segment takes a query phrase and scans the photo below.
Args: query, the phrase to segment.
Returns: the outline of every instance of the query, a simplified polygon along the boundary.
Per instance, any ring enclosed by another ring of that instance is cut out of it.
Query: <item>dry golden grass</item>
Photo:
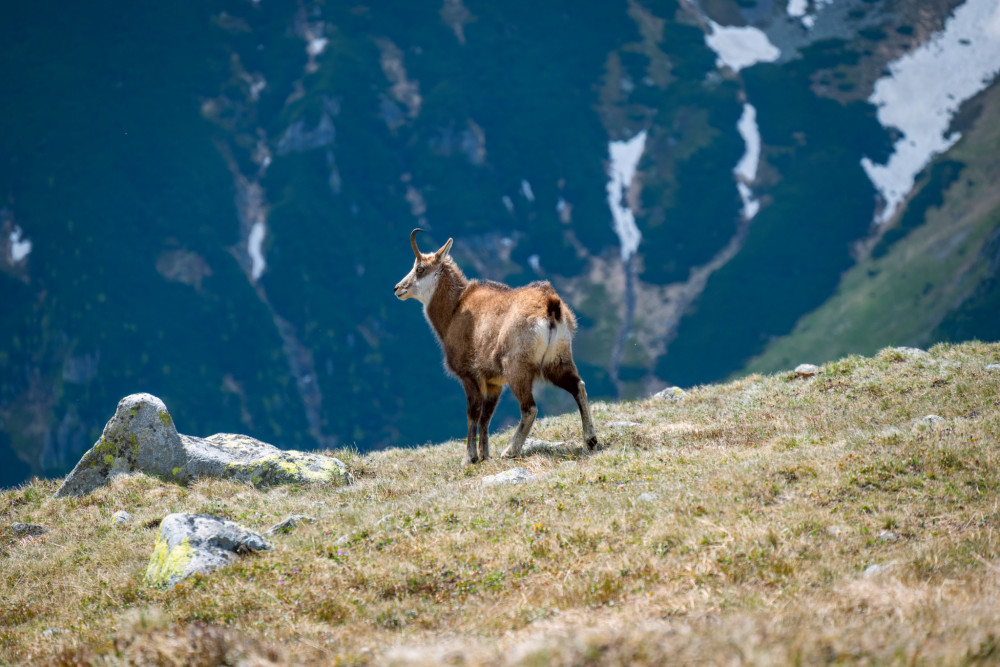
[[[683,399],[593,405],[603,449],[578,459],[532,458],[461,467],[462,442],[368,454],[338,451],[360,482],[344,490],[310,487],[261,488],[210,480],[184,488],[139,475],[123,477],[86,498],[53,499],[57,481],[38,481],[0,495],[0,662],[48,664],[526,664],[795,663],[800,662],[959,663],[1000,661],[1000,371],[984,370],[1000,360],[1000,344],[937,345],[927,356],[886,349],[871,359],[852,357],[826,365],[814,379],[752,376],[726,385],[698,387]],[[227,569],[164,590],[148,587],[142,579],[160,518],[175,511],[216,513],[260,532],[291,513],[317,518],[273,540],[276,549],[245,558]],[[533,437],[580,442],[578,416],[566,415],[538,421]],[[526,466],[541,478],[532,484],[482,489],[479,478],[518,465]],[[51,528],[43,537],[15,538],[8,528],[12,521],[39,523]],[[111,527],[111,515],[123,508],[135,518],[124,528]],[[919,423],[930,412],[945,418],[938,424]],[[495,451],[505,447],[509,432],[494,437]],[[604,427],[613,421],[635,421],[637,426]]]

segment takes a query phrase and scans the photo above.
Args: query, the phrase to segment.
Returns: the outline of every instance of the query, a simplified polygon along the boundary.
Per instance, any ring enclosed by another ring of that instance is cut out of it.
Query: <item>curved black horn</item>
[[[410,240],[411,246],[415,254],[418,259],[421,257],[421,253],[418,248],[416,242],[416,234],[419,232],[423,232],[424,230],[420,228],[416,228],[411,232],[410,236]]]

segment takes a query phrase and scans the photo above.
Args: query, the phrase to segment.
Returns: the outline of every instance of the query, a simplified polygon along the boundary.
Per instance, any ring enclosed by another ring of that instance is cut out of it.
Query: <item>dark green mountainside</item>
[[[883,228],[872,227],[879,195],[860,164],[863,157],[884,163],[899,132],[882,127],[868,95],[888,65],[939,32],[958,3],[845,0],[833,6],[807,2],[801,19],[783,2],[574,2],[287,3],[212,0],[109,8],[41,2],[8,7],[0,28],[0,278],[0,486],[67,471],[96,439],[120,396],[141,391],[157,394],[193,435],[239,431],[290,449],[356,445],[360,450],[445,440],[464,429],[462,387],[444,374],[435,340],[416,303],[398,303],[390,290],[413,263],[406,235],[420,225],[425,248],[455,237],[453,254],[469,275],[520,284],[551,280],[580,316],[575,355],[592,397],[641,397],[668,384],[694,385],[752,368],[769,369],[897,344],[997,337],[997,187],[988,144],[1000,113],[996,83],[964,106],[955,121],[967,138],[924,170],[909,203]],[[914,298],[913,310],[893,314],[898,330],[879,325],[886,308],[872,304],[849,313],[850,336],[826,326],[838,344],[799,332],[840,298],[877,304],[863,296],[877,285],[892,285],[889,299]],[[633,215],[642,240],[632,255],[609,207],[609,144],[645,139],[635,178],[610,200]],[[781,54],[740,68],[722,66],[705,39],[722,27],[759,29]],[[912,276],[906,249],[928,234],[940,239],[968,228],[946,270]],[[749,145],[736,127],[749,105],[755,109],[762,159],[749,180],[734,174]],[[569,397],[550,389],[539,392],[543,413],[570,409]],[[493,425],[498,429],[515,417],[514,403],[505,398]],[[761,204],[759,214],[747,215],[738,182]]]

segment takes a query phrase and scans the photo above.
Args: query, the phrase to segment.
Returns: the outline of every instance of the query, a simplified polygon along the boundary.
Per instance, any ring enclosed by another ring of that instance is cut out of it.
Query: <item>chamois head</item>
[[[439,278],[442,265],[447,257],[453,242],[451,238],[436,252],[429,254],[422,253],[418,248],[416,242],[416,234],[424,230],[417,228],[411,232],[410,241],[415,257],[414,265],[410,272],[394,287],[394,294],[401,300],[415,298],[424,304],[428,303],[433,295]]]

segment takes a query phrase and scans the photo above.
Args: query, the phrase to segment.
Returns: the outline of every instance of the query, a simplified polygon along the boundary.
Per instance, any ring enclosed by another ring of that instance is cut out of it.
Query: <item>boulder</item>
[[[97,443],[87,451],[56,492],[57,497],[84,495],[103,485],[116,475],[134,472],[140,472],[184,484],[202,477],[221,477],[265,486],[290,483],[326,483],[340,486],[351,483],[353,479],[344,464],[336,458],[310,453],[281,449],[248,436],[222,433],[203,438],[179,434],[170,415],[162,401],[153,395],[142,393],[123,397]]]
[[[210,515],[174,513],[167,516],[161,521],[158,538],[146,571],[146,580],[149,584],[159,586],[172,586],[196,573],[205,574],[228,565],[242,555],[272,549],[271,545],[260,535],[246,529],[232,521]]]
[[[485,487],[509,484],[515,484],[531,482],[537,479],[532,473],[525,468],[521,467],[516,467],[494,475],[487,476],[482,478],[482,485]]]

